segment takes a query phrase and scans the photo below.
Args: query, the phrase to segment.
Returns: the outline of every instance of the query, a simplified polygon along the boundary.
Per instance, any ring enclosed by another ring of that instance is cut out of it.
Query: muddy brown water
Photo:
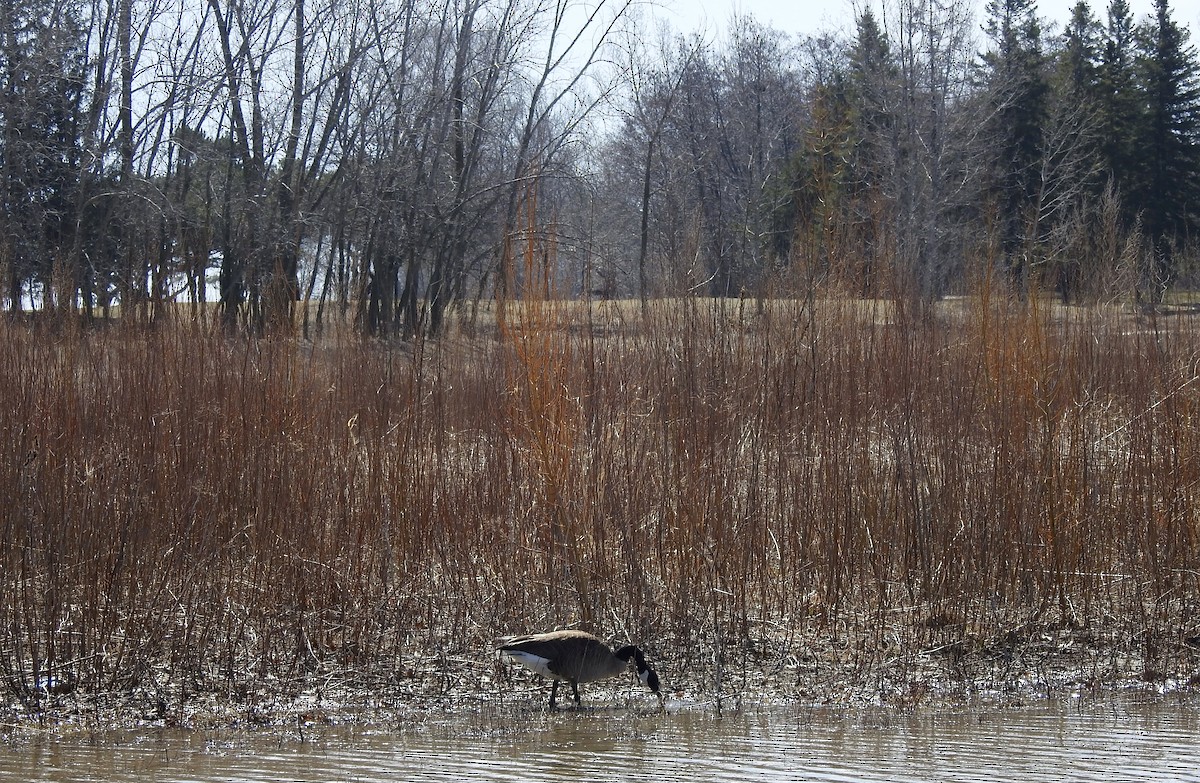
[[[27,736],[0,746],[0,781],[184,781],[203,783],[222,781],[557,781],[982,781],[1200,781],[1200,699],[1176,696],[1167,698],[1076,699],[1000,708],[839,709],[825,708],[745,710],[720,717],[698,705],[655,715],[614,709],[439,718],[375,728],[315,726],[285,729],[211,732],[148,729],[73,736]]]

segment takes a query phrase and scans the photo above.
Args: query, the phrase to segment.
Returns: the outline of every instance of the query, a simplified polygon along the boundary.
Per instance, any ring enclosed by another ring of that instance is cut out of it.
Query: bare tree
[[[661,38],[658,65],[633,67],[632,89],[620,134],[612,141],[612,166],[622,166],[638,186],[634,216],[638,241],[631,254],[636,260],[639,293],[645,298],[650,290],[650,256],[660,260],[662,277],[678,276],[676,270],[683,271],[687,288],[721,296],[738,295],[757,286],[788,254],[792,219],[779,219],[791,206],[791,191],[782,174],[799,150],[804,125],[803,92],[796,50],[783,34],[742,16],[735,21],[726,50],[718,53],[699,40]]]
[[[979,181],[978,175],[986,151],[979,139],[980,116],[978,107],[971,107],[970,66],[976,50],[971,30],[974,22],[967,5],[939,0],[889,0],[882,9],[882,25],[896,53],[899,75],[895,109],[896,123],[890,134],[890,171],[885,181],[889,199],[899,207],[894,230],[897,264],[896,282],[900,296],[915,302],[928,302],[944,293],[962,264],[967,245],[975,240],[965,222]]]
[[[650,289],[647,261],[650,247],[651,201],[655,191],[655,163],[664,133],[672,116],[684,77],[696,57],[701,56],[702,48],[699,39],[676,38],[667,26],[659,25],[652,52],[643,40],[633,40],[627,50],[628,59],[624,66],[629,81],[630,95],[628,107],[623,113],[627,136],[637,136],[644,149],[644,155],[636,175],[641,187],[638,209],[638,245],[636,254],[637,292],[643,308],[647,305]]]

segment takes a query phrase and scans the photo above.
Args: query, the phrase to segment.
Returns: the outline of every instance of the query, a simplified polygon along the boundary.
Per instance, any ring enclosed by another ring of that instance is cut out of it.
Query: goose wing
[[[611,651],[593,635],[580,631],[567,630],[532,635],[509,637],[501,641],[499,648],[500,652],[543,676],[583,682],[595,677],[589,677],[589,662],[604,661],[612,657]]]

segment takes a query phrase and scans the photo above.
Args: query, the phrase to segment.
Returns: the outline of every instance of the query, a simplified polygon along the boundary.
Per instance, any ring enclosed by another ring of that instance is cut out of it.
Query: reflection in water
[[[0,780],[48,781],[398,781],[402,780],[563,781],[651,780],[656,781],[1022,781],[1200,780],[1200,710],[1186,699],[1145,701],[1075,701],[1022,708],[899,711],[810,709],[751,712],[720,718],[695,708],[664,715],[636,715],[623,710],[523,714],[517,722],[500,713],[399,728],[393,731],[334,728],[277,734],[180,732],[113,733],[87,739],[39,739],[15,743],[0,753]]]

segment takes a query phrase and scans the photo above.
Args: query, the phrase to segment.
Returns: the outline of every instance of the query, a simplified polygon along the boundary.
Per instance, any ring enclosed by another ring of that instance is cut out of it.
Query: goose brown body
[[[640,681],[657,694],[659,690],[658,676],[647,664],[641,650],[633,645],[627,645],[614,651],[592,634],[574,630],[564,630],[505,639],[500,646],[500,652],[513,660],[553,680],[549,706],[554,707],[558,683],[563,680],[571,684],[576,705],[580,703],[578,685],[618,675],[627,669],[631,660],[637,667]]]

